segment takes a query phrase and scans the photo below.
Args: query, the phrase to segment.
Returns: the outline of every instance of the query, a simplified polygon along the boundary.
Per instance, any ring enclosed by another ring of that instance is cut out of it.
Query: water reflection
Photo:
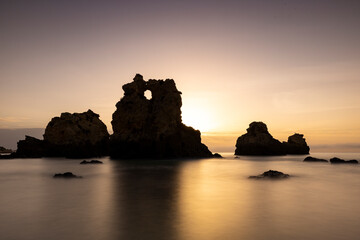
[[[116,177],[114,188],[114,202],[118,203],[113,216],[117,225],[117,239],[149,239],[166,240],[176,239],[177,234],[177,225],[178,213],[177,208],[178,204],[179,184],[178,173],[180,169],[180,162],[172,161],[121,161],[112,163],[117,167],[114,167],[114,173]]]

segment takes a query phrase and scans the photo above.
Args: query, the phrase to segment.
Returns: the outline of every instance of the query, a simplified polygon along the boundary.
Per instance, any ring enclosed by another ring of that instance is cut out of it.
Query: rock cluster
[[[272,137],[272,136],[268,131],[266,124],[262,122],[252,122],[247,130],[247,133],[241,136],[237,139],[236,146],[235,155],[274,155],[297,154],[308,154],[310,149],[307,145],[305,140],[302,134],[295,134],[289,137],[287,142],[282,143],[278,140]]]
[[[167,158],[190,157],[211,157],[212,154],[205,145],[201,143],[200,131],[194,129],[183,124],[181,118],[181,108],[182,104],[181,97],[181,93],[177,89],[174,80],[170,79],[162,80],[157,80],[151,79],[146,82],[140,74],[136,74],[133,82],[126,84],[122,87],[124,91],[124,96],[116,105],[116,110],[113,114],[112,126],[114,132],[110,139],[110,156],[113,158]],[[149,101],[143,94],[147,90],[151,91],[152,97]]]

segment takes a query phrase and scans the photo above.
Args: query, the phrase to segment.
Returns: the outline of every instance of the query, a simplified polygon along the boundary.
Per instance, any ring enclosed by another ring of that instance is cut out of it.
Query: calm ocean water
[[[225,154],[225,159],[142,161],[115,161],[103,157],[103,165],[79,165],[81,160],[63,159],[28,159],[0,160],[0,239],[8,240],[71,239],[112,239],[157,239],[201,240],[218,239],[302,239],[357,239],[360,235],[360,165],[335,165],[320,163],[303,163],[304,156],[258,157],[241,157],[237,160],[230,154]],[[257,175],[270,169],[282,171],[294,176],[289,179],[275,181],[247,179],[248,175]],[[360,154],[348,154],[311,154],[315,157],[329,158],[336,156],[346,159],[360,159]],[[84,177],[81,179],[53,179],[52,174],[68,171]]]

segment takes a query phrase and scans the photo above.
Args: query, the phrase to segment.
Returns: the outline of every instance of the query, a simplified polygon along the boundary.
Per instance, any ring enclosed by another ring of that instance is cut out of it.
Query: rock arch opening
[[[152,92],[150,90],[146,90],[144,93],[144,97],[145,96],[147,100],[151,100],[152,98]]]

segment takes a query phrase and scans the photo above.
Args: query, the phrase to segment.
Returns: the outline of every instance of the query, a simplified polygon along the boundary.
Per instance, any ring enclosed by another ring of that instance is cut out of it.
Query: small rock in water
[[[248,178],[263,179],[279,179],[288,178],[290,175],[282,173],[282,172],[277,171],[273,170],[268,170],[270,171],[267,171],[262,174],[255,176],[251,176]]]
[[[346,161],[342,159],[335,157],[333,158],[331,158],[330,161],[332,164],[358,164],[358,161],[356,160],[350,160]]]
[[[58,173],[54,174],[53,178],[83,178],[80,176],[75,175],[71,172],[67,172],[63,173]]]
[[[316,158],[309,156],[307,157],[302,161],[307,162],[329,162],[327,160],[323,159]]]
[[[93,160],[89,161],[83,160],[83,161],[79,163],[81,164],[103,164],[103,162],[98,160]]]
[[[213,156],[213,158],[224,158],[218,153],[214,153]]]

